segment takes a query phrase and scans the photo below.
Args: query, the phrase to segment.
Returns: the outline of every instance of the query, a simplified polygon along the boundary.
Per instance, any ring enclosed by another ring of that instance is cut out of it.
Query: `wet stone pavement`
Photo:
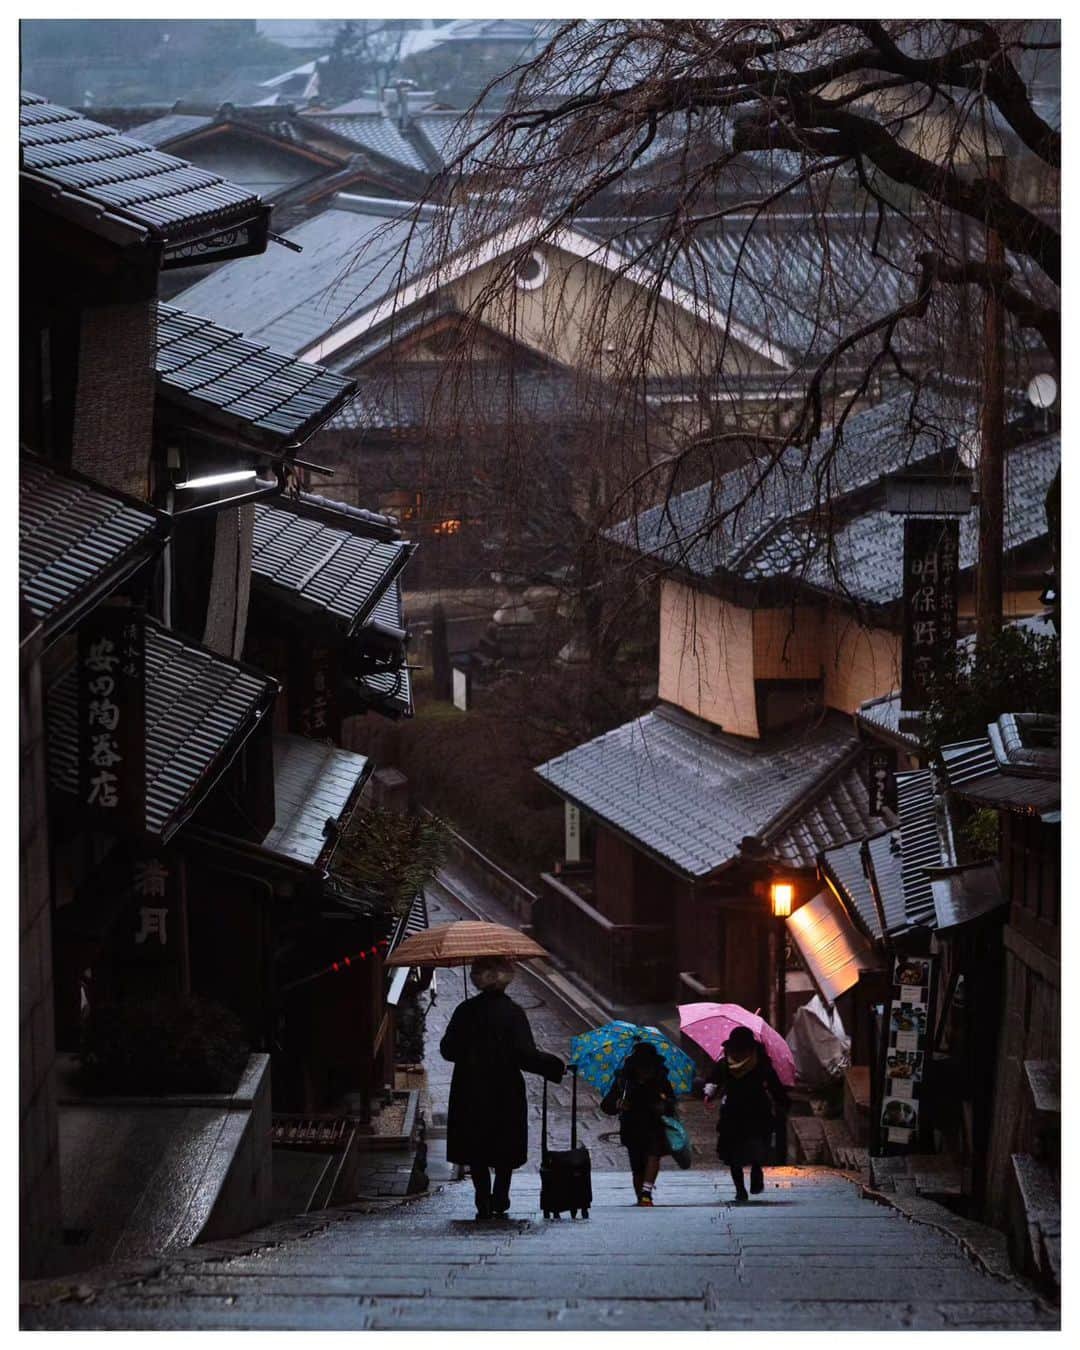
[[[310,1236],[287,1238],[228,1259],[179,1261],[146,1279],[101,1290],[89,1300],[23,1309],[24,1329],[679,1329],[1053,1329],[1057,1321],[1026,1286],[979,1272],[948,1237],[861,1197],[858,1187],[826,1169],[791,1168],[770,1171],[765,1195],[744,1206],[732,1205],[730,1180],[715,1169],[662,1173],[655,1209],[637,1209],[623,1173],[597,1173],[590,1219],[545,1221],[538,1212],[539,1180],[532,1168],[516,1174],[509,1220],[479,1223],[472,1219],[469,1183],[448,1184],[429,1195],[376,1212],[336,1211]]]
[[[1026,1285],[982,1272],[949,1236],[862,1196],[859,1186],[833,1170],[806,1167],[769,1170],[765,1194],[735,1207],[732,1182],[713,1156],[713,1119],[699,1102],[684,1102],[681,1112],[695,1143],[695,1167],[680,1173],[665,1159],[653,1209],[637,1209],[612,1120],[600,1113],[595,1092],[581,1090],[580,1134],[592,1152],[594,1201],[588,1220],[544,1220],[539,1210],[540,1081],[529,1075],[531,1163],[515,1174],[509,1219],[475,1222],[470,1183],[441,1180],[429,1194],[398,1202],[361,1204],[275,1225],[260,1233],[131,1267],[79,1276],[80,1287],[24,1286],[23,1329],[662,1330],[1056,1329],[1058,1315]],[[438,1041],[463,991],[460,971],[445,971],[426,1026],[432,1180],[451,1174],[440,1165],[439,1115],[444,1114],[451,1069],[438,1055]],[[538,1044],[566,1056],[568,1040],[583,1024],[537,981],[523,972],[510,991],[527,1010]],[[552,1145],[563,1148],[569,1132],[569,1079],[551,1094]],[[444,894],[429,897],[433,924],[460,914],[455,901]]]

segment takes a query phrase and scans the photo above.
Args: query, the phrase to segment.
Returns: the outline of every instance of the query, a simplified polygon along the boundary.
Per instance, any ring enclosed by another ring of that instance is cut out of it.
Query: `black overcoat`
[[[449,1162],[507,1168],[521,1167],[528,1157],[527,1101],[522,1070],[535,1073],[557,1082],[563,1075],[563,1063],[557,1057],[537,1049],[526,1014],[504,991],[485,990],[461,1003],[453,1013],[440,1047],[443,1058],[454,1063],[447,1119],[447,1157]]]
[[[718,1086],[719,1115],[717,1126],[717,1155],[731,1166],[740,1167],[750,1163],[764,1164],[770,1161],[770,1141],[775,1129],[784,1128],[783,1120],[788,1104],[788,1095],[763,1048],[758,1047],[758,1063],[739,1078],[732,1074],[723,1058],[716,1063],[707,1081]]]

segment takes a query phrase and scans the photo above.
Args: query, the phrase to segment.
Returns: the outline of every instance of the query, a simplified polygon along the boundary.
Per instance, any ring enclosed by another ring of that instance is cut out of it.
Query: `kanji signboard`
[[[884,807],[896,810],[895,778],[896,762],[896,751],[886,748],[875,748],[868,753],[868,780],[869,814],[873,816],[880,816]]]
[[[340,702],[338,697],[339,669],[338,653],[332,648],[321,646],[304,647],[298,644],[292,659],[289,686],[290,730],[316,740],[339,739],[341,730]]]
[[[915,518],[905,521],[904,562],[904,628],[902,657],[901,708],[907,711],[926,709],[934,681],[940,675],[946,656],[955,647],[957,628],[957,594],[959,547],[959,521]]]
[[[145,648],[143,612],[130,606],[102,605],[85,620],[79,630],[77,672],[79,733],[79,791],[83,807],[101,828],[111,832],[142,831],[145,820]]]

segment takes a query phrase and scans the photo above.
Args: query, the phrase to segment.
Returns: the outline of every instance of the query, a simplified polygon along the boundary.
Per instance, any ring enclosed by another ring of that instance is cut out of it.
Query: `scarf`
[[[758,1053],[756,1048],[748,1053],[742,1060],[736,1060],[726,1057],[727,1068],[732,1077],[737,1079],[742,1077],[758,1066]]]

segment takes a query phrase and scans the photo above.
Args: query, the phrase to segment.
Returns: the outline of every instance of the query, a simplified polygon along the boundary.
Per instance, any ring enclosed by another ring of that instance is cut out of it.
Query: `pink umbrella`
[[[733,1029],[738,1026],[748,1027],[756,1039],[763,1044],[782,1083],[792,1087],[797,1079],[793,1056],[783,1037],[758,1015],[750,1012],[739,1005],[702,1002],[679,1006],[680,1029],[715,1060],[722,1057],[724,1043]]]

